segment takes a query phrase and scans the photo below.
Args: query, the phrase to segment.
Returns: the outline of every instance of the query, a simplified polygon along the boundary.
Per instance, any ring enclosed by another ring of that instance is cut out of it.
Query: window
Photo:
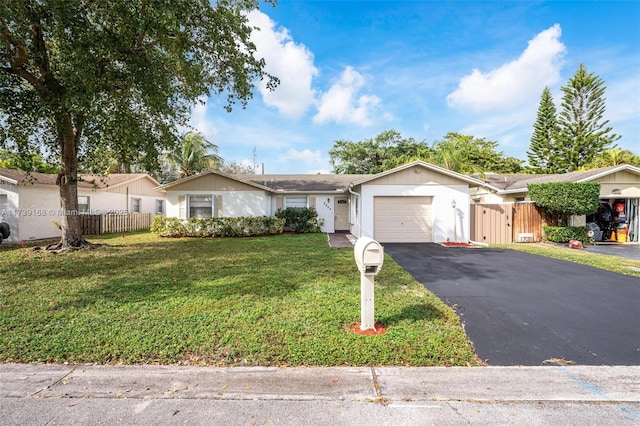
[[[140,213],[141,211],[141,199],[139,198],[132,198],[131,201],[131,212],[134,213]]]
[[[160,215],[163,214],[164,214],[164,200],[156,200],[156,214]]]
[[[88,196],[78,196],[78,211],[84,213],[85,213],[89,212],[90,208],[90,197]]]
[[[303,196],[299,197],[285,197],[285,208],[306,208],[308,204],[307,203],[307,197]]]
[[[210,195],[189,195],[188,198],[189,217],[194,217],[201,218],[212,217],[213,209],[213,197]]]
[[[0,210],[4,210],[8,208],[8,195],[6,194],[0,194]]]

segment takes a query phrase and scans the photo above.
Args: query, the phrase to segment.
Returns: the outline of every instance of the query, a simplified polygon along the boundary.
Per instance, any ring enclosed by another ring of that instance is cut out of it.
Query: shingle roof
[[[339,174],[301,174],[279,175],[240,175],[243,179],[254,183],[268,187],[274,191],[307,192],[346,191],[351,183],[369,175],[365,175],[353,174],[349,175]]]
[[[111,174],[106,176],[87,174],[79,175],[80,179],[78,183],[78,187],[83,188],[94,188],[103,189],[109,187],[113,187],[124,183],[129,182],[145,177],[152,179],[149,175],[142,173],[132,173],[130,174]],[[48,174],[36,172],[27,172],[20,170],[0,168],[0,178],[5,177],[19,184],[33,184],[56,185],[57,174]]]
[[[526,191],[529,184],[560,182],[574,182],[587,181],[597,176],[610,174],[616,171],[628,169],[635,170],[639,170],[633,166],[623,165],[613,166],[582,171],[578,171],[560,174],[488,174],[481,179],[492,186],[502,191],[514,191],[519,190]]]

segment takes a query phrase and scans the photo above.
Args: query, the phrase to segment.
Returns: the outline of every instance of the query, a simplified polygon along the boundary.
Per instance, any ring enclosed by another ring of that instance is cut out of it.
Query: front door
[[[334,225],[335,231],[350,231],[349,212],[349,203],[348,198],[344,197],[335,197],[335,210]]]

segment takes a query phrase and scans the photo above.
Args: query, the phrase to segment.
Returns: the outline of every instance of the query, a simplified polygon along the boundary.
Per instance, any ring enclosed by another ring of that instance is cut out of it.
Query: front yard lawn
[[[311,234],[232,239],[160,239],[146,232],[89,239],[93,242],[110,244],[99,249],[55,254],[33,251],[29,248],[1,246],[0,254],[0,362],[139,363],[210,365],[391,365],[426,366],[477,365],[473,351],[454,312],[387,257],[382,272],[376,278],[375,319],[389,330],[382,336],[361,336],[351,331],[350,326],[360,320],[360,281],[351,249],[329,248],[324,234]]]

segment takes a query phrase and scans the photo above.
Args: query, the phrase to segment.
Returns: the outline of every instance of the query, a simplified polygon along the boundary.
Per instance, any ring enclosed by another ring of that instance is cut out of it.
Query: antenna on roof
[[[253,150],[253,172],[255,175],[256,171],[256,158],[257,156],[256,151],[256,147],[254,147]]]

